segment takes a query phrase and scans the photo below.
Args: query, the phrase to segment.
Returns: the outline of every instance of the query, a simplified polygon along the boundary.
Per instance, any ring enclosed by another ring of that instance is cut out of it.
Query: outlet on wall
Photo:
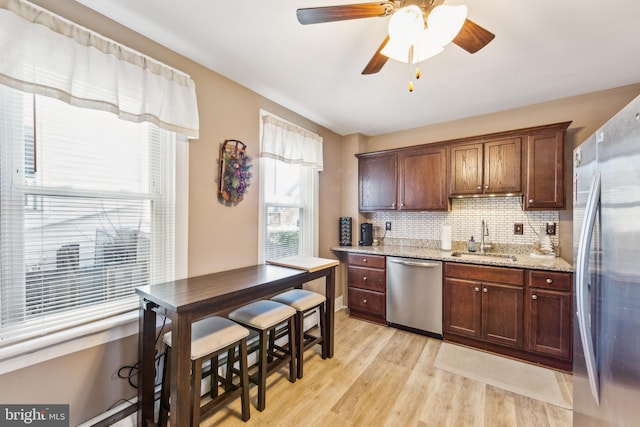
[[[556,233],[556,223],[551,223],[551,222],[546,224],[546,234],[549,235],[555,235]]]
[[[391,230],[391,222],[389,221],[387,221],[385,225],[385,229],[389,231]]]
[[[514,235],[523,235],[523,224],[521,223],[514,223]]]

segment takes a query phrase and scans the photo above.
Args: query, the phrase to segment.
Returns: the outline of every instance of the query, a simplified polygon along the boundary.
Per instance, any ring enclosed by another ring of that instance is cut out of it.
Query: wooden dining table
[[[292,288],[301,288],[303,284],[314,279],[325,278],[326,309],[324,314],[327,330],[325,342],[328,357],[332,357],[334,350],[335,270],[338,260],[311,257],[293,256],[261,264],[194,277],[138,287],[136,291],[140,298],[138,412],[138,426],[155,425],[154,419],[156,342],[161,338],[157,336],[157,314],[170,319],[173,343],[170,370],[171,377],[170,426],[189,426],[190,387],[191,323],[219,312]]]

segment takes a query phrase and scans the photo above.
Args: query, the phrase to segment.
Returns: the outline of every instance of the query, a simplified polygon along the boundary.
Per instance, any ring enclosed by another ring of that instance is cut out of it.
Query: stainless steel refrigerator
[[[640,426],[640,96],[613,117],[594,134],[574,150],[574,260],[575,278],[574,367],[573,378],[574,400],[573,425],[582,427],[595,426]]]

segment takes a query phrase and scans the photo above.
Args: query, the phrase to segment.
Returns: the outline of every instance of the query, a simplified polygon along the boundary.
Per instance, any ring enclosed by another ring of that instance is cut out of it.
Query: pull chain
[[[412,43],[409,48],[408,55],[409,73],[410,75],[409,82],[408,86],[409,92],[413,92],[414,88],[413,81],[411,75],[411,71],[414,54],[414,46]]]
[[[412,69],[415,45],[411,45],[409,48],[408,60],[410,77],[408,86],[409,92],[413,92],[414,88],[413,79],[412,81],[412,76],[415,75],[415,80],[420,79],[421,75],[420,67],[419,66],[417,62],[416,61],[415,74],[412,73]]]

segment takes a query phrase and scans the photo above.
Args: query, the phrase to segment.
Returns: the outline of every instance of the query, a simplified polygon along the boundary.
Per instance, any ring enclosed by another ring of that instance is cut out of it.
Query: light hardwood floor
[[[440,370],[433,366],[441,341],[403,331],[349,318],[344,311],[336,312],[335,353],[332,359],[322,360],[318,352],[308,350],[305,356],[304,378],[292,384],[280,373],[271,374],[268,381],[266,408],[262,413],[255,409],[257,391],[255,385],[251,389],[251,419],[245,423],[239,419],[240,405],[237,400],[228,408],[202,421],[204,426],[379,426],[519,426],[572,426],[571,411]],[[565,382],[567,393],[571,393],[570,375],[558,373]]]

